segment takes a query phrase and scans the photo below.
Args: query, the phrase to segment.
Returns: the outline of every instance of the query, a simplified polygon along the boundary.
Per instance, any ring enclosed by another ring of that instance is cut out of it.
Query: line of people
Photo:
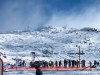
[[[64,59],[64,61],[58,60],[60,61],[56,61],[54,62],[50,60],[49,62],[45,61],[43,61],[42,66],[45,67],[49,67],[47,66],[51,67],[55,67],[53,66],[58,67],[62,67],[60,66],[69,67],[85,67],[86,65],[86,61],[84,60],[78,61],[80,60],[68,60]],[[88,66],[91,66],[89,67],[94,68],[100,65],[99,62],[98,63],[95,59],[94,62],[89,61]]]
[[[43,67],[85,67],[86,65],[89,66],[92,68],[97,68],[95,67],[100,66],[99,62],[95,60],[94,59],[94,63],[93,61],[91,62],[92,61],[86,62],[85,60],[81,60],[79,63],[79,60],[70,60],[64,59],[65,60],[50,61],[52,60],[48,61],[34,61],[32,62],[31,60],[30,65],[30,67],[35,67],[35,65],[39,65]],[[12,66],[10,67],[18,66],[22,67],[26,67],[26,61],[22,60],[17,60],[17,63],[13,65],[9,64],[8,65]],[[86,64],[86,63],[87,63],[88,64]],[[27,65],[27,67],[28,67],[28,66]]]
[[[51,67],[55,67],[53,66],[58,67],[62,67],[60,66],[69,67],[81,67],[79,66],[85,67],[85,62],[87,61],[83,60],[80,62],[77,60],[66,60],[66,59],[63,61],[59,60],[61,61],[56,61],[54,62],[50,60],[49,62],[45,61],[44,60],[41,66],[46,67],[50,66]]]

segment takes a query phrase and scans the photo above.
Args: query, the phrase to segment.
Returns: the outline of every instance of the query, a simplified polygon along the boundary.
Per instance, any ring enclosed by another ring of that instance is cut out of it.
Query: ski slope
[[[81,59],[90,60],[99,60],[100,58],[100,32],[98,31],[88,31],[84,29],[79,29],[63,27],[45,27],[40,30],[30,31],[23,31],[4,33],[0,34],[0,52],[6,55],[7,56],[6,61],[10,62],[13,61],[12,58],[19,58],[31,61],[31,57],[32,57],[30,53],[32,52],[36,52],[36,53],[39,58],[39,59],[46,60],[62,60],[66,58],[67,59],[78,59],[78,55],[70,55],[67,53],[74,53],[78,52],[78,47],[76,46],[80,46],[81,47],[81,51],[82,51],[86,54],[81,56]],[[90,28],[89,30],[91,30]]]

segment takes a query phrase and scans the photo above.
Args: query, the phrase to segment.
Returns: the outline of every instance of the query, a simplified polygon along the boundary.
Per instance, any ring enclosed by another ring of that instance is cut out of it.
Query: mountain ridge
[[[65,58],[70,59],[78,59],[78,56],[76,55],[68,55],[68,53],[78,52],[78,47],[75,46],[77,45],[81,47],[81,51],[85,52],[85,55],[82,56],[81,59],[91,60],[91,58],[96,60],[100,58],[100,43],[99,39],[100,35],[100,32],[95,31],[89,32],[91,31],[87,31],[80,29],[81,30],[72,28],[71,29],[67,28],[60,27],[52,28],[49,27],[49,29],[47,28],[42,29],[42,31],[28,31],[16,33],[10,33],[0,34],[0,52],[7,55],[8,58],[6,59],[10,62],[12,59],[13,58],[19,58],[30,59],[27,57],[31,57],[30,53],[32,52],[36,52],[37,56],[44,58],[49,58],[51,60],[63,59],[62,60]]]

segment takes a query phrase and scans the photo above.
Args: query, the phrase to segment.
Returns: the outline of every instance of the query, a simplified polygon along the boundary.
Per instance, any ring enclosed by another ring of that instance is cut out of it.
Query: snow
[[[10,63],[11,59],[13,62],[12,58],[23,58],[25,60],[31,60],[31,56],[32,57],[30,53],[32,52],[36,52],[36,55],[42,59],[45,60],[62,60],[66,58],[67,59],[77,59],[78,56],[76,55],[69,55],[66,53],[78,52],[78,47],[76,47],[76,45],[80,46],[82,51],[85,52],[85,55],[81,56],[82,59],[91,60],[100,60],[100,32],[94,32],[82,31],[77,29],[64,27],[48,27],[41,29],[41,31],[31,31],[15,33],[8,33],[0,34],[0,52],[1,52],[7,56],[6,60],[4,60],[5,62],[9,61]]]
[[[43,71],[43,75],[100,75],[100,71]],[[35,71],[12,71],[14,72],[10,71],[12,72],[5,72],[4,75],[35,75]]]

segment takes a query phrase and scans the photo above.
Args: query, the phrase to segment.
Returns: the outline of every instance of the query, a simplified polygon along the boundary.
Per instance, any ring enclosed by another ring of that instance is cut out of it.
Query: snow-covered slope
[[[57,59],[61,59],[63,60],[64,58],[69,59],[78,59],[78,55],[71,55],[67,53],[71,53],[78,52],[78,48],[77,45],[81,47],[81,52],[82,50],[85,54],[81,56],[82,59],[91,60],[100,59],[100,32],[96,31],[91,31],[89,28],[89,32],[87,29],[82,29],[80,30],[72,28],[62,27],[46,27],[44,28],[43,28],[39,31],[23,31],[15,33],[16,32],[0,34],[0,52],[7,55],[7,58],[10,62],[12,59],[13,58],[18,58],[29,59],[30,61],[31,54],[29,53],[34,52],[36,52],[37,56],[43,60],[48,58],[53,60]]]

